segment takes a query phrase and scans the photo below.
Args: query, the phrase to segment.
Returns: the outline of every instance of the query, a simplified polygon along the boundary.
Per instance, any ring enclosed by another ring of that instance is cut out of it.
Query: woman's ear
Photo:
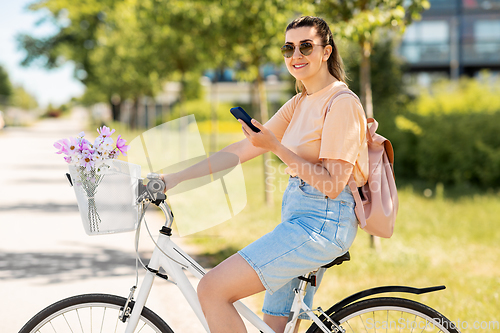
[[[326,45],[324,48],[324,50],[323,61],[327,61],[329,58],[331,54],[333,49],[331,45]]]

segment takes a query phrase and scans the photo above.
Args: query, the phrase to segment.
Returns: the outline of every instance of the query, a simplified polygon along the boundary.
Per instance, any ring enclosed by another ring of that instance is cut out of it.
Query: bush
[[[195,100],[189,100],[185,102],[183,106],[178,103],[174,106],[168,116],[168,120],[179,118],[181,115],[181,107],[184,107],[184,115],[194,114],[197,122],[206,121],[211,120],[211,114],[212,106],[210,102],[203,99],[197,99]],[[230,108],[234,107],[235,105],[228,103],[218,103],[217,112],[217,121],[228,121],[232,120],[236,121],[230,112]]]
[[[442,82],[433,87],[432,93],[423,93],[415,102],[406,115],[396,117],[396,125],[400,133],[396,136],[394,141],[396,153],[402,165],[406,166],[421,178],[433,182],[440,182],[457,185],[472,184],[484,187],[500,187],[500,141],[498,121],[500,117],[500,81],[485,82],[473,79],[464,78],[457,82]],[[407,177],[409,172],[403,172]]]

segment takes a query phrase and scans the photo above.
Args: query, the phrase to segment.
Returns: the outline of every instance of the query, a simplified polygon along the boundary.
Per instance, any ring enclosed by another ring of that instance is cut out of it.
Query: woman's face
[[[301,27],[299,28],[291,29],[286,32],[285,44],[295,46],[293,54],[290,58],[285,58],[285,62],[290,74],[298,80],[305,81],[312,78],[321,71],[324,70],[328,71],[327,65],[327,61],[331,52],[331,46],[323,47],[321,39],[316,33],[316,27]],[[306,56],[301,53],[298,46],[304,42],[308,42],[313,44],[313,49],[312,53]]]

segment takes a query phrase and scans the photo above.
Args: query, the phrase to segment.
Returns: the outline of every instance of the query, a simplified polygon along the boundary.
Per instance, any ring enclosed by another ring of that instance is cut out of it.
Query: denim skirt
[[[281,223],[272,231],[249,245],[238,252],[257,273],[266,290],[263,313],[276,316],[288,316],[294,297],[293,289],[298,287],[299,282],[298,277],[331,262],[335,258],[347,252],[357,233],[357,220],[354,209],[355,205],[354,199],[348,186],[334,199],[328,198],[321,192],[297,177],[291,177],[282,199]],[[311,309],[314,294],[321,281],[324,269],[319,269],[317,276],[317,287],[308,286],[305,302]]]

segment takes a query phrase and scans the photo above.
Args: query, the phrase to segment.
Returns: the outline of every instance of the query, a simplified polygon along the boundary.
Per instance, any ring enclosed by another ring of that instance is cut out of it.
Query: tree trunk
[[[370,58],[372,49],[372,45],[370,41],[365,40],[361,42],[362,52],[362,59],[360,69],[361,101],[365,110],[367,117],[369,118],[373,117],[372,91],[371,88],[371,69]]]
[[[133,101],[133,105],[130,111],[129,123],[130,129],[136,129],[137,127],[137,121],[139,105],[139,97],[135,97]]]
[[[115,121],[119,122],[121,118],[121,110],[122,102],[120,98],[116,95],[115,95],[110,98],[110,102],[112,113],[112,117],[113,121]]]
[[[155,102],[154,98],[148,98],[147,105],[147,129],[154,128],[156,125],[156,100]]]
[[[146,106],[144,97],[140,97],[142,98],[138,98],[137,109],[137,128],[144,129],[146,126],[146,121],[147,123],[146,116]]]
[[[271,167],[269,164],[271,157],[272,159],[271,152],[267,152],[263,154],[264,179],[265,199],[266,204],[270,207],[274,205],[273,194],[273,187],[271,175]],[[267,97],[266,89],[264,80],[259,70],[259,73],[257,79],[257,85],[259,100],[259,104],[261,123],[264,124],[269,118],[268,114]]]
[[[112,117],[113,121],[120,121],[121,109],[121,102],[120,102],[117,104],[111,103]]]
[[[362,59],[360,69],[361,100],[363,106],[365,110],[367,118],[373,118],[373,105],[372,101],[371,78],[371,67],[370,58],[372,49],[372,45],[370,41],[363,39],[361,43],[362,53]],[[377,251],[381,251],[381,245],[380,240],[378,237],[371,235],[370,238],[370,247],[375,249]]]
[[[180,148],[179,152],[180,154],[180,160],[184,161],[188,159],[188,147],[187,143],[188,139],[188,130],[187,132],[188,123],[186,115],[185,103],[186,101],[186,84],[187,86],[184,70],[181,74],[181,86],[179,107],[180,109]]]
[[[217,119],[218,97],[218,77],[216,73],[215,77],[214,82],[212,82],[210,86],[211,94],[210,93],[211,99],[211,116],[210,137],[210,152],[217,152],[217,140],[218,124]]]

